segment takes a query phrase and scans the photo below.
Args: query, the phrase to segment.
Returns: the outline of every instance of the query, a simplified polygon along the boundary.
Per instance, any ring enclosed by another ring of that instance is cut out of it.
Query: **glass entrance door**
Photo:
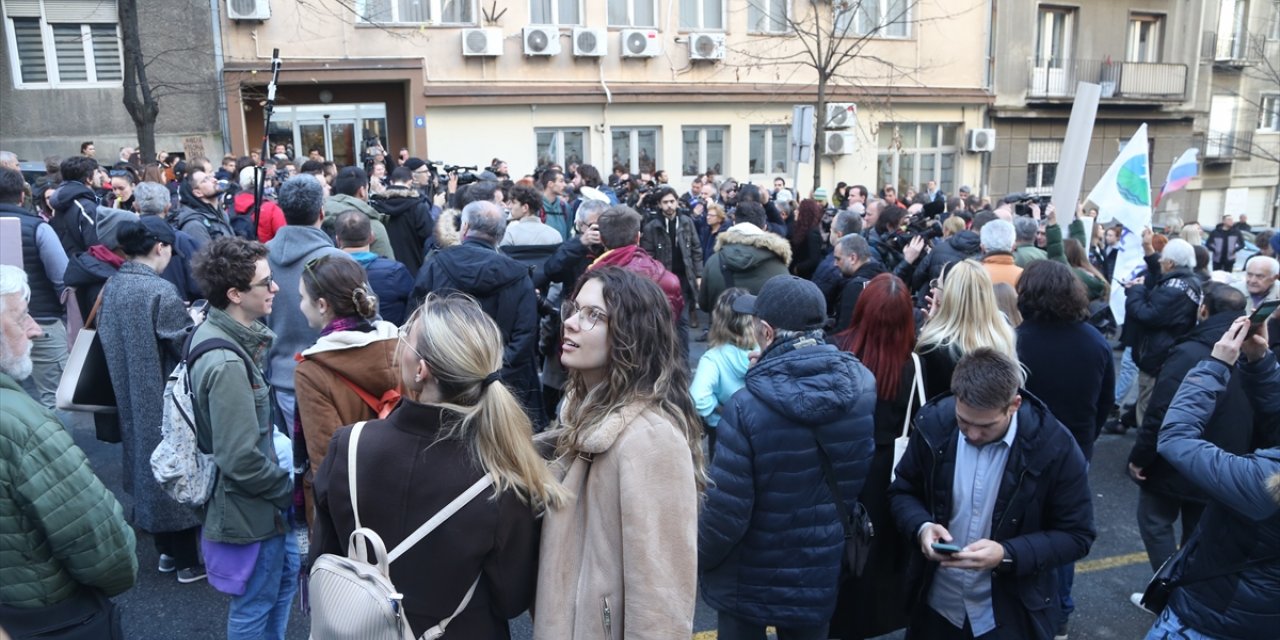
[[[362,165],[366,160],[363,156],[367,147],[375,146],[374,140],[385,149],[389,148],[385,104],[330,104],[326,105],[293,105],[279,108],[272,124],[272,144],[280,143],[289,146],[287,138],[292,140],[291,156],[301,163],[307,159],[311,150],[317,150],[323,158],[342,166]]]

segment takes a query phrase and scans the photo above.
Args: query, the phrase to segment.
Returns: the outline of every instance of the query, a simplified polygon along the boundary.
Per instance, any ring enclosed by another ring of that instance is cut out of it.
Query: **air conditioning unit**
[[[966,148],[971,152],[990,152],[995,149],[996,133],[994,129],[972,129],[967,132],[968,136]]]
[[[856,145],[855,134],[851,132],[844,132],[836,131],[826,133],[824,150],[827,155],[846,155],[854,152]]]
[[[500,56],[503,52],[502,32],[500,28],[469,28],[462,30],[462,51],[464,56]]]
[[[270,0],[227,0],[227,12],[229,20],[238,21],[264,21],[270,18]]]
[[[857,107],[855,103],[828,103],[826,109],[826,128],[830,130],[833,129],[845,129],[856,125]]]
[[[572,31],[573,45],[573,52],[576,57],[599,57],[607,55],[607,30],[598,28],[576,27]]]
[[[552,26],[526,26],[523,30],[524,56],[555,56],[561,52],[560,35],[559,28]]]
[[[623,29],[621,35],[622,58],[631,58],[654,57],[663,52],[658,30],[651,29]]]
[[[690,60],[722,60],[725,56],[725,35],[720,33],[693,33],[688,36]]]

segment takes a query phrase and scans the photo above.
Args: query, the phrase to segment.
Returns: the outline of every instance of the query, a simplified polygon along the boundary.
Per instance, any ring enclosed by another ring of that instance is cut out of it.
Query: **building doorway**
[[[312,150],[317,150],[324,159],[333,161],[339,166],[363,166],[377,148],[388,149],[386,105],[382,103],[295,105],[279,107],[273,115],[269,136],[271,148],[284,143],[288,155],[299,162],[304,162]]]

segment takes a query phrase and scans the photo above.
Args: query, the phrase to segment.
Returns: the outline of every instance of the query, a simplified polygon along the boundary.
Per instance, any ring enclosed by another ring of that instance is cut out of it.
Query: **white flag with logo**
[[[1086,198],[1098,206],[1099,212],[1098,221],[1103,222],[1115,220],[1134,233],[1140,233],[1144,227],[1150,226],[1152,217],[1152,203],[1147,126],[1145,122],[1120,151],[1119,155]]]

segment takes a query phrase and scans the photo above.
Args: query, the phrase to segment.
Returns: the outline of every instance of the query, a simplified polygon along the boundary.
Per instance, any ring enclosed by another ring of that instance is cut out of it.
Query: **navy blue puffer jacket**
[[[794,344],[771,347],[746,374],[746,386],[734,395],[721,418],[709,489],[699,523],[699,560],[703,598],[711,607],[757,623],[787,626],[814,626],[827,623],[835,608],[844,544],[843,528],[822,471],[815,435],[830,455],[842,497],[852,509],[866,479],[874,450],[875,381],[873,375],[852,355],[825,344],[794,349]]]

